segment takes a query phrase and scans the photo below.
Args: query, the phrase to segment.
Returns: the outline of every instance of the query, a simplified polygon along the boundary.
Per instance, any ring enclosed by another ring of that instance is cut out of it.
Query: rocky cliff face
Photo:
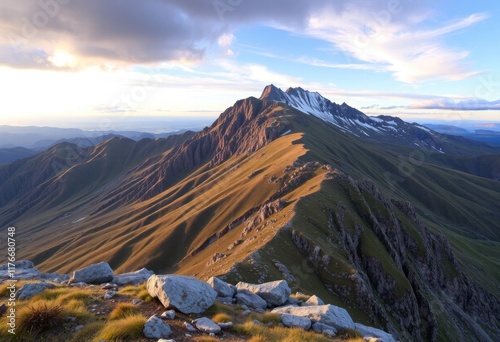
[[[313,243],[311,236],[294,229],[291,233],[293,240],[300,251],[313,262],[316,272],[332,293],[344,298],[367,313],[373,322],[377,322],[393,333],[400,335],[403,340],[410,338],[417,341],[435,341],[438,335],[438,325],[437,320],[445,316],[453,322],[457,334],[464,340],[470,337],[471,330],[477,339],[490,339],[479,322],[494,326],[498,323],[500,304],[496,298],[462,272],[449,243],[444,236],[432,234],[418,218],[413,206],[409,202],[386,199],[371,181],[356,181],[336,171],[330,179],[348,194],[356,212],[363,221],[358,223],[352,223],[353,208],[341,202],[331,203],[329,207],[323,207],[330,217],[328,225],[331,232],[330,238],[336,242],[356,272],[343,276],[350,281],[336,283],[329,280],[339,276],[338,271],[331,267],[332,254]],[[376,251],[381,247],[385,252]]]
[[[125,180],[129,188],[133,188],[134,198],[144,200],[162,192],[183,176],[206,163],[212,166],[218,165],[234,155],[252,153],[279,137],[290,128],[284,123],[274,117],[276,112],[280,112],[279,105],[272,102],[262,101],[255,98],[249,98],[237,102],[220,115],[211,127],[206,128],[184,143],[163,155],[162,159],[150,165],[144,164],[139,166],[136,172],[131,174],[129,178]],[[114,192],[111,196],[120,195]]]

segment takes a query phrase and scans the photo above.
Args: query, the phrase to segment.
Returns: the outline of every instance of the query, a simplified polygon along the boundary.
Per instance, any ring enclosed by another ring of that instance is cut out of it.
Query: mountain
[[[38,152],[32,150],[20,147],[12,147],[10,148],[0,148],[0,164],[7,164],[12,162],[18,159],[20,159],[32,156]]]
[[[0,168],[0,227],[16,226],[19,244],[18,257],[33,260],[43,272],[67,272],[95,262],[106,261],[119,272],[134,270],[144,266],[158,273],[169,272],[192,275],[202,279],[217,275],[231,282],[244,281],[257,282],[286,279],[295,291],[314,293],[330,302],[346,308],[356,321],[391,332],[401,340],[430,341],[495,340],[499,338],[500,286],[500,184],[494,177],[498,169],[499,149],[465,139],[440,134],[419,125],[388,117],[371,118],[345,104],[338,105],[314,93],[298,88],[283,91],[271,85],[265,88],[260,98],[251,97],[237,102],[222,113],[212,125],[193,135],[174,136],[164,139],[134,141],[122,138],[113,138],[94,147],[82,148],[66,143],[57,145],[37,155]]]
[[[73,143],[83,147],[93,146],[103,141],[113,137],[125,137],[137,141],[143,139],[147,139],[166,138],[171,135],[178,135],[186,132],[188,130],[182,129],[170,132],[154,134],[136,131],[115,131],[111,130],[91,131],[87,131],[79,129],[58,128],[52,127],[24,126],[16,126],[0,125],[0,148],[6,148],[21,147],[39,151],[47,148],[59,143],[66,142]]]
[[[429,124],[425,124],[425,126],[438,132],[450,135],[456,135],[464,137],[468,139],[482,142],[491,145],[496,146],[500,146],[500,131],[496,130],[482,129],[475,129],[472,131],[462,128],[454,126],[448,125]],[[489,125],[485,125],[485,128],[495,128],[499,126],[495,124],[491,124]]]

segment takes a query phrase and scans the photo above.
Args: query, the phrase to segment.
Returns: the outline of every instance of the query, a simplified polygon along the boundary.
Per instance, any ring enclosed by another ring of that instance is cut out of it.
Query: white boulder
[[[259,296],[264,299],[269,306],[280,306],[284,304],[288,299],[291,293],[291,291],[286,281],[282,280],[259,284],[252,284],[240,282],[236,285],[237,291],[246,290],[258,295]]]
[[[147,282],[147,289],[149,294],[154,298],[158,298],[166,308],[175,309],[185,314],[189,314],[194,313],[198,314],[205,311],[214,304],[217,293],[205,282],[200,281],[195,278],[186,276],[170,275],[152,275]]]
[[[375,328],[363,325],[359,323],[355,323],[355,330],[359,331],[363,336],[365,338],[370,337],[374,338],[378,338],[383,342],[396,342],[396,339],[390,334],[382,330]]]
[[[282,314],[281,317],[282,324],[288,327],[297,327],[301,328],[306,331],[310,329],[312,324],[311,319],[310,319],[306,317],[302,317],[288,314]]]
[[[175,311],[173,310],[170,310],[163,312],[160,317],[163,319],[171,320],[175,319]]]
[[[313,331],[320,334],[325,334],[329,336],[335,336],[337,332],[337,331],[334,327],[318,322],[317,322],[312,325],[312,327]]]
[[[305,303],[305,305],[313,306],[324,305],[324,302],[320,298],[315,295],[312,295]]]
[[[118,275],[114,278],[113,283],[120,286],[131,285],[136,285],[136,286],[146,282],[150,276],[154,274],[154,272],[146,269],[147,268],[143,268],[134,272],[125,273]]]
[[[264,310],[268,307],[266,301],[259,296],[251,292],[242,290],[237,292],[236,297],[237,303],[243,304],[250,308],[256,309],[260,309]]]
[[[148,338],[155,339],[168,338],[172,333],[171,327],[155,315],[149,318],[145,324],[143,331],[143,334]]]
[[[110,282],[114,279],[114,273],[109,264],[105,262],[100,262],[102,263],[93,264],[78,270],[74,271],[70,279],[70,283],[77,283],[81,282],[90,283],[96,283],[98,284]]]
[[[343,328],[354,329],[355,325],[351,317],[345,309],[332,305],[321,305],[319,306],[303,306],[299,307],[289,306],[276,308],[271,312],[278,314],[289,314],[309,318],[313,321],[322,323],[336,328],[337,329]]]
[[[230,298],[234,297],[234,296],[236,292],[235,287],[227,283],[216,277],[211,277],[207,282],[217,293],[218,298],[219,297]]]
[[[216,334],[221,332],[221,327],[217,324],[208,318],[204,317],[203,317],[193,321],[197,329],[203,332],[211,334]]]

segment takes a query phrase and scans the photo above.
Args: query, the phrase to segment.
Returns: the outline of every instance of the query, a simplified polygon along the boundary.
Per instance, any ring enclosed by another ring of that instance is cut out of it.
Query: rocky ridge
[[[162,314],[149,317],[144,326],[143,336],[151,340],[169,339],[190,337],[194,334],[207,334],[223,338],[234,326],[233,322],[215,322],[203,313],[217,301],[246,310],[242,314],[248,316],[253,311],[263,313],[269,311],[279,316],[282,326],[312,331],[333,338],[340,329],[357,329],[367,341],[390,342],[396,341],[393,336],[381,330],[355,323],[345,309],[329,304],[325,305],[317,296],[311,296],[309,301],[301,301],[292,296],[287,282],[283,280],[260,284],[239,283],[235,287],[213,276],[207,283],[193,277],[170,275],[159,275],[151,274],[147,280],[146,287],[151,297],[160,299],[157,305],[163,305],[165,310]],[[113,296],[103,296],[108,301],[115,296],[118,290],[118,285],[114,284],[118,278],[121,285],[140,284],[144,279],[144,274],[151,271],[144,270],[113,276],[110,283],[99,284],[102,279],[109,279],[109,265],[104,262],[87,266],[68,275],[41,274],[26,277],[24,272],[22,276],[9,279],[28,281],[15,293],[18,300],[29,300],[49,288],[69,286],[82,288],[98,286],[104,290],[113,289]],[[190,322],[184,322],[185,332],[183,336],[175,336],[168,322],[176,319],[177,311],[181,314],[195,314],[199,316]],[[259,308],[253,307],[241,299],[240,294],[256,297],[263,301],[264,306]],[[35,270],[32,263],[28,261],[16,262],[16,270]],[[0,266],[0,278],[3,282],[9,278],[4,266]],[[142,301],[133,299],[134,305],[141,305]],[[78,281],[84,273],[86,282]],[[83,329],[82,325],[77,325],[76,331]]]

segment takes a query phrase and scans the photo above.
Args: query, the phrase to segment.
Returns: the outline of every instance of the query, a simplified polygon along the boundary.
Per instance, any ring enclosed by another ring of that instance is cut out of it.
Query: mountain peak
[[[265,100],[274,102],[279,101],[281,101],[286,97],[284,92],[279,88],[272,84],[271,84],[267,86],[266,86],[263,91],[260,97],[260,100]]]

